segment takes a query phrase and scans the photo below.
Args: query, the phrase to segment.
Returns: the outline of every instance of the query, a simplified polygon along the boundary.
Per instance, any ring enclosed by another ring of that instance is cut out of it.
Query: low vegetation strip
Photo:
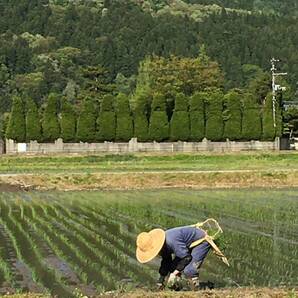
[[[293,153],[248,152],[240,153],[221,154],[217,153],[177,154],[144,154],[102,155],[75,155],[33,156],[0,156],[0,173],[61,173],[86,172],[133,171],[167,171],[190,170],[214,171],[223,170],[263,170],[298,169],[298,153]]]
[[[119,190],[132,189],[151,189],[174,188],[190,188],[194,189],[215,188],[231,188],[268,187],[282,188],[285,187],[298,187],[298,171],[289,170],[291,171],[254,171],[250,172],[246,171],[228,172],[144,172],[131,173],[129,172],[117,173],[59,174],[35,174],[27,175],[25,174],[0,176],[0,191],[18,191],[22,189],[57,190],[90,190],[97,189],[104,190],[115,189]]]

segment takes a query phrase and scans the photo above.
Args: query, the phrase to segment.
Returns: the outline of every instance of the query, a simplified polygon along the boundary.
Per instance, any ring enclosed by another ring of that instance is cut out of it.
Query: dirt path
[[[273,187],[277,188],[288,187],[298,187],[298,171],[289,170],[289,171],[283,169],[272,171],[257,171],[253,170],[241,171],[177,171],[123,172],[99,172],[95,173],[45,174],[4,174],[0,175],[0,191],[14,191],[35,189],[40,190],[108,190],[113,189],[117,190],[136,189],[152,189],[175,188],[191,188],[195,189],[218,188],[238,188],[261,187]]]

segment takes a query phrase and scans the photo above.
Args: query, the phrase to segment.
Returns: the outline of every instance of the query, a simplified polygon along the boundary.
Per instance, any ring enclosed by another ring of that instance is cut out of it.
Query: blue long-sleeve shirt
[[[186,226],[184,227],[179,227],[167,230],[165,233],[166,235],[165,243],[160,253],[162,260],[159,272],[162,276],[166,276],[169,272],[173,272],[175,270],[181,271],[192,261],[190,246],[193,242],[202,238],[205,237],[205,232],[202,230],[195,227]],[[173,260],[172,255],[175,255]]]

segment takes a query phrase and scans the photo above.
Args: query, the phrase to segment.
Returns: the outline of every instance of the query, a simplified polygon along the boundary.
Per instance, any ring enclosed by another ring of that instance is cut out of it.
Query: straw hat
[[[158,255],[158,254],[162,248],[165,241],[165,233],[166,232],[161,229],[154,229],[149,232],[143,232],[138,235],[137,238],[136,245],[137,243],[136,256],[137,260],[141,263],[145,263],[150,261]]]

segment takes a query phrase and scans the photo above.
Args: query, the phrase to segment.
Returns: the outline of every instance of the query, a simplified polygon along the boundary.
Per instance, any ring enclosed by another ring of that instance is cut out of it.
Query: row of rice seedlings
[[[31,271],[32,275],[33,281],[49,290],[53,295],[65,295],[65,297],[72,297],[72,295],[64,286],[61,282],[61,277],[55,270],[48,268],[44,268],[43,258],[40,253],[39,249],[36,245],[32,240],[27,232],[23,229],[22,225],[13,214],[10,203],[6,208],[1,208],[1,217],[0,221],[6,228],[11,239],[17,254],[18,258],[28,265]]]
[[[42,253],[39,238],[36,242],[36,237],[32,238],[32,229],[31,222],[26,222],[22,210],[24,211],[24,207],[23,204],[19,205],[15,205],[12,201],[9,204],[9,210],[11,211],[14,206],[14,211],[9,214],[12,220],[19,228],[22,232],[23,236],[28,240],[27,242],[29,246],[34,253],[34,255],[31,255],[31,260],[29,256],[28,258],[33,265],[32,267],[28,262],[27,264],[32,272],[32,276],[34,281],[39,284],[44,286],[46,291],[49,291],[53,294],[64,295],[68,295],[69,297],[73,297],[71,290],[67,286],[63,281],[63,276],[58,271],[53,268],[49,268],[44,261],[44,254]],[[12,215],[16,212],[23,215],[22,216]],[[17,208],[22,206],[19,212]],[[25,247],[22,251],[26,251]],[[54,283],[54,287],[52,286]]]
[[[151,279],[151,275],[147,275],[144,270],[128,263],[127,254],[123,245],[123,252],[109,242],[105,241],[102,231],[101,231],[99,236],[98,230],[97,228],[97,233],[92,229],[88,228],[88,225],[84,219],[78,218],[72,219],[73,214],[69,213],[69,210],[65,210],[62,206],[55,203],[55,208],[59,208],[56,213],[59,217],[60,220],[64,221],[65,225],[68,225],[72,227],[77,226],[76,230],[78,234],[87,245],[93,244],[96,245],[89,248],[95,250],[95,253],[99,249],[100,252],[104,254],[105,257],[109,257],[113,259],[118,265],[112,270],[117,276],[122,275],[123,277],[128,276],[134,280],[147,281]],[[65,222],[65,218],[67,218],[69,222]]]
[[[54,207],[52,204],[47,207],[50,208],[55,209],[56,216],[54,220],[58,219],[65,229],[65,231],[73,230],[74,234],[69,237],[77,237],[76,241],[81,241],[86,247],[88,256],[93,260],[98,259],[98,260],[103,268],[106,266],[108,268],[114,273],[124,273],[126,272],[123,267],[121,269],[121,263],[125,263],[126,259],[120,254],[116,251],[113,251],[114,247],[108,247],[101,241],[98,240],[100,239],[99,234],[95,235],[86,228],[75,221],[72,218],[68,217],[67,213],[62,210],[57,210],[58,205]],[[97,249],[94,245],[95,240],[97,240],[97,244],[101,245],[101,250]],[[48,221],[54,219],[51,217],[47,216]],[[116,266],[114,263],[116,260]]]
[[[64,235],[64,231],[56,227],[53,227],[53,224],[46,220],[40,217],[34,219],[35,221],[33,224],[34,228],[38,230],[44,239],[57,255],[67,260],[70,265],[72,269],[79,277],[83,283],[88,284],[92,284],[102,290],[103,285],[107,288],[112,289],[114,286],[113,277],[109,273],[101,269],[95,264],[90,261],[89,257],[81,252],[81,247],[77,245],[76,241],[74,242],[70,241],[69,237]]]
[[[15,279],[15,273],[13,270],[13,265],[11,261],[10,262],[11,254],[15,254],[12,244],[10,242],[4,230],[4,226],[1,225],[0,234],[1,241],[0,254],[0,285],[4,282],[10,286],[18,291],[19,287]],[[9,250],[13,250],[13,251],[10,252]],[[2,206],[0,206],[1,210]]]
[[[86,221],[83,224],[89,228],[92,232],[96,233],[100,232],[101,237],[103,237],[114,246],[117,250],[122,252],[130,257],[130,263],[132,263],[134,270],[138,270],[139,274],[149,281],[152,281],[156,279],[156,265],[150,264],[147,266],[142,266],[136,261],[135,256],[135,245],[128,245],[126,241],[117,236],[113,232],[102,230],[102,226],[109,227],[109,225],[106,220],[103,223],[100,215],[98,219],[98,212],[89,211],[93,213],[88,215],[90,220]],[[135,242],[135,238],[134,236],[133,242]],[[110,221],[110,218],[106,219]]]
[[[133,263],[134,269],[136,266],[143,272],[143,276],[148,270],[148,279],[153,279],[153,272],[156,272],[147,267],[145,269],[140,267],[138,263],[135,260],[135,245],[128,245],[128,243],[135,243],[135,236],[125,230],[121,231],[121,233],[118,233],[119,229],[115,225],[115,224],[111,218],[104,217],[99,215],[100,209],[91,209],[85,204],[81,204],[86,201],[85,199],[80,196],[80,197],[76,199],[74,205],[78,208],[78,212],[74,211],[74,206],[67,209],[70,217],[73,217],[73,213],[77,213],[81,216],[77,219],[81,221],[79,222],[86,226],[95,233],[97,233],[97,235],[99,230],[102,237],[103,237],[114,246],[125,254],[130,256]],[[113,213],[112,218],[118,217],[118,214]],[[115,228],[110,229],[112,223]],[[126,239],[122,239],[124,234]],[[91,202],[90,205],[96,205]],[[106,227],[108,231],[102,228]],[[117,226],[119,226],[119,222],[117,222]],[[113,235],[117,232],[117,236]],[[130,241],[127,241],[129,237]],[[126,220],[125,224],[128,222]],[[116,228],[116,231],[113,229]],[[103,207],[102,206],[97,207]],[[152,276],[152,278],[149,277]]]

